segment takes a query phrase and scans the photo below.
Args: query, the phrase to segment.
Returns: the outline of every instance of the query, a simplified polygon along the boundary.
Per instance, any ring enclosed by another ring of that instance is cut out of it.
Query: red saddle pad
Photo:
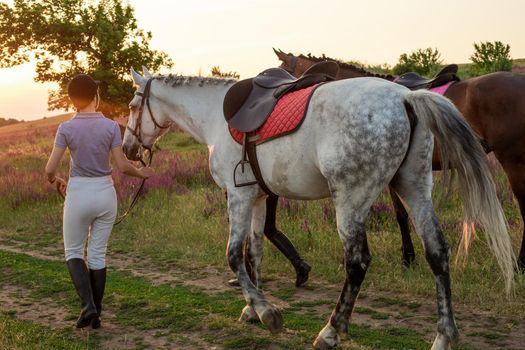
[[[430,91],[437,93],[441,95],[445,95],[445,94],[448,89],[452,84],[456,83],[456,81],[452,81],[443,85],[435,87],[430,89]]]
[[[259,137],[255,144],[260,144],[275,138],[289,134],[298,129],[305,117],[311,95],[320,84],[317,84],[312,86],[286,94],[279,100],[267,120],[256,132]],[[229,127],[230,134],[237,143],[242,144],[244,133],[240,132],[233,128]]]

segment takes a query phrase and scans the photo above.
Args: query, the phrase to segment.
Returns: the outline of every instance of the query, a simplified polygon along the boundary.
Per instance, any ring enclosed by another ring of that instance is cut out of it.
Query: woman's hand
[[[143,167],[139,169],[139,170],[143,178],[146,179],[154,175],[155,173],[155,171],[150,167]]]
[[[58,191],[59,191],[64,197],[66,192],[67,186],[67,182],[63,179],[59,177],[56,177],[54,182]]]
[[[53,148],[52,152],[48,161],[45,168],[45,172],[48,180],[50,183],[54,183],[55,181],[57,169],[59,165],[61,159],[65,151],[65,148],[62,148],[55,145]]]
[[[111,153],[114,163],[119,171],[120,171],[127,175],[136,177],[144,179],[154,175],[154,170],[149,167],[137,168],[127,159],[122,150],[121,145],[116,147],[112,148]]]

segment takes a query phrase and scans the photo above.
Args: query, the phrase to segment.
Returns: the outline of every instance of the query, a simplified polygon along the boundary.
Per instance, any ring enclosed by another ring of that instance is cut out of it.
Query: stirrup
[[[244,133],[243,137],[242,150],[242,155],[241,159],[236,165],[234,168],[233,176],[234,180],[234,186],[237,187],[242,187],[247,186],[254,185],[258,183],[257,179],[253,181],[250,181],[242,183],[238,183],[236,177],[237,170],[240,165],[241,167],[241,173],[244,174],[245,172],[245,166],[247,163],[250,167],[251,170],[252,168],[251,164],[247,156],[246,145],[247,141],[248,143],[248,138],[247,133]]]
[[[249,160],[245,159],[241,159],[236,165],[234,168],[233,179],[234,177],[234,183],[235,187],[241,187],[253,185],[257,184],[258,182],[257,180],[245,182],[243,183],[238,183],[237,180],[236,175],[238,167],[241,166],[241,173],[244,174],[244,170],[245,164],[247,164],[251,166]]]

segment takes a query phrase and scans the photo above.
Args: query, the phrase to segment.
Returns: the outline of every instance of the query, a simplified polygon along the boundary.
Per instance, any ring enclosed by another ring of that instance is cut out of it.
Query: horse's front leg
[[[247,304],[241,315],[240,320],[255,320],[254,312],[259,319],[273,334],[282,331],[283,320],[281,314],[277,308],[265,300],[261,290],[253,283],[246,270],[243,250],[246,241],[251,232],[253,216],[261,210],[264,216],[264,206],[257,205],[259,201],[256,201],[257,193],[255,189],[250,189],[244,188],[237,191],[229,191],[228,196],[228,206],[230,221],[230,234],[227,251],[229,266],[236,275],[238,280]],[[254,270],[257,271],[260,260],[258,264],[254,259]],[[262,226],[259,230],[261,235],[264,227],[264,219],[262,219]],[[253,242],[254,250],[257,256],[257,243]],[[262,241],[260,247],[261,252],[259,256],[262,256]],[[250,246],[249,251],[253,250]]]
[[[263,253],[263,245],[264,229],[266,213],[266,203],[265,198],[259,198],[255,203],[252,212],[252,223],[250,235],[246,241],[244,257],[248,275],[255,287],[261,290],[262,281],[261,272],[261,264]],[[260,321],[253,307],[246,306],[244,309],[240,319],[249,322],[256,322]]]
[[[261,271],[261,265],[263,254],[263,248],[264,240],[263,242],[265,224],[266,210],[266,198],[262,197],[256,200],[252,212],[252,225],[250,234],[247,243],[247,247],[245,252],[245,256],[251,269],[251,273],[250,275],[252,282],[259,289],[261,289],[262,282]]]

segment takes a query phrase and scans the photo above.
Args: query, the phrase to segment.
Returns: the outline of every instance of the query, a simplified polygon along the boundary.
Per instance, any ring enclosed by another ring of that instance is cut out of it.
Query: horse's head
[[[129,104],[130,112],[126,129],[123,139],[123,149],[128,159],[137,160],[141,157],[144,149],[152,149],[157,139],[166,132],[170,125],[167,108],[159,96],[159,87],[155,83],[155,79],[144,66],[143,69],[144,78],[131,67],[131,73],[136,90],[135,95]]]
[[[302,56],[296,56],[290,53],[286,53],[279,49],[280,50],[273,49],[278,58],[282,63],[279,67],[286,70],[291,74],[296,77],[300,77],[306,70],[317,62],[310,61],[301,55]]]

